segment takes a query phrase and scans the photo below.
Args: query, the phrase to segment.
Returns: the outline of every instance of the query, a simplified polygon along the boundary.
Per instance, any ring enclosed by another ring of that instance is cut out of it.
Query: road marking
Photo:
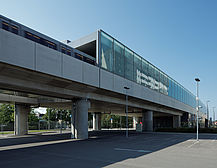
[[[199,141],[197,141],[192,144],[187,147],[190,148],[197,143],[199,143]]]
[[[211,141],[214,142],[217,140],[217,137],[216,137]]]
[[[146,150],[142,150],[128,149],[118,148],[114,148],[114,150],[123,151],[137,152],[144,153],[149,153],[153,151]]]

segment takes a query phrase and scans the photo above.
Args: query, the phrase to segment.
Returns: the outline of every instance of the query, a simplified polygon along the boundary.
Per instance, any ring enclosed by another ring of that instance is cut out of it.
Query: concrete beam
[[[126,105],[126,102],[124,98],[123,99],[105,95],[94,93],[89,92],[75,91],[64,88],[61,88],[44,84],[42,84],[30,81],[13,78],[5,76],[0,76],[0,82],[1,88],[8,89],[14,88],[14,89],[31,93],[44,95],[57,97],[61,98],[72,99],[70,98],[75,97],[79,98],[84,97],[91,100],[96,100],[96,101],[112,103],[122,105]],[[129,107],[132,107],[154,111],[171,114],[174,115],[182,115],[183,112],[175,109],[169,109],[163,106],[158,106],[155,104],[146,104],[145,101],[137,101],[137,98],[132,101],[129,97],[129,99],[128,103]]]
[[[20,96],[11,95],[5,94],[0,93],[0,102],[5,103],[5,102],[10,103],[14,103],[14,102],[18,103],[33,104],[37,104],[39,103],[37,99],[35,98],[31,98]]]

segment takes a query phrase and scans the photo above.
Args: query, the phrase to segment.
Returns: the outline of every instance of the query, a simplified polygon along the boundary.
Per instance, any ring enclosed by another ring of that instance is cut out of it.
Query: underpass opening
[[[8,90],[0,90],[0,97],[1,101],[0,108],[0,135],[6,137],[16,135],[23,136],[21,135],[32,134],[57,133],[61,133],[65,131],[72,132],[70,131],[71,119],[71,110],[67,110],[68,103],[72,101],[70,100],[64,99],[33,94]],[[62,104],[60,107],[60,103]]]

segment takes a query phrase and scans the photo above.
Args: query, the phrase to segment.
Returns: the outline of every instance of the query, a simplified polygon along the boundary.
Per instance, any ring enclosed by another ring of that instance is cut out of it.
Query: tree
[[[103,114],[101,119],[102,121],[103,127],[105,127],[110,128],[111,126],[111,119],[112,121],[112,126],[115,127],[120,127],[120,117],[121,116],[117,115]]]
[[[44,120],[57,121],[58,121],[58,111],[55,109],[51,108],[47,108],[45,115],[42,117]]]
[[[62,119],[62,120],[66,121],[70,121],[71,119],[70,114],[71,116],[71,110],[64,110],[49,108],[47,108],[47,112],[46,113],[43,117],[43,119],[47,120],[48,122],[48,120],[53,121],[57,121]]]
[[[35,123],[39,121],[39,119],[35,112],[34,113],[34,109],[32,109],[28,115],[28,122],[30,122]]]
[[[70,122],[71,120],[71,116],[70,118],[71,114],[71,110],[58,110],[58,115],[59,119],[63,119],[61,120]]]
[[[113,115],[107,114],[103,114],[101,119],[102,123],[102,127],[110,128],[113,127],[113,128],[115,127],[117,128],[122,127],[126,127],[126,118],[125,116]],[[128,126],[131,127],[133,126],[133,121],[132,117],[128,117]],[[111,124],[111,118],[112,120],[112,127]]]
[[[14,121],[14,105],[10,104],[1,104],[0,107],[0,124],[6,124],[13,123]]]

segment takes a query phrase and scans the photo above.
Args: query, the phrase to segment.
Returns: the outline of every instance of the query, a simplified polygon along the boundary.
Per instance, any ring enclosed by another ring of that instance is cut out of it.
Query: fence
[[[31,130],[43,130],[58,129],[66,129],[71,127],[70,123],[65,121],[49,121],[41,120],[38,122],[29,122],[28,125],[28,129]]]
[[[45,130],[43,131],[50,130],[57,130],[57,129],[61,130],[65,130],[70,128],[71,126],[69,122],[64,121],[60,122],[62,121],[50,121],[50,122],[43,120],[38,121],[40,122],[28,122],[28,130],[42,131]],[[14,132],[14,123],[4,123],[0,124],[0,134],[13,134]]]
[[[110,128],[112,129],[113,128],[126,128],[126,123],[115,122],[107,121],[102,121],[101,124],[101,128],[111,129]],[[93,121],[91,120],[89,121],[88,122],[88,126],[89,128],[93,128]],[[133,123],[131,122],[128,123],[128,128],[133,128]]]

